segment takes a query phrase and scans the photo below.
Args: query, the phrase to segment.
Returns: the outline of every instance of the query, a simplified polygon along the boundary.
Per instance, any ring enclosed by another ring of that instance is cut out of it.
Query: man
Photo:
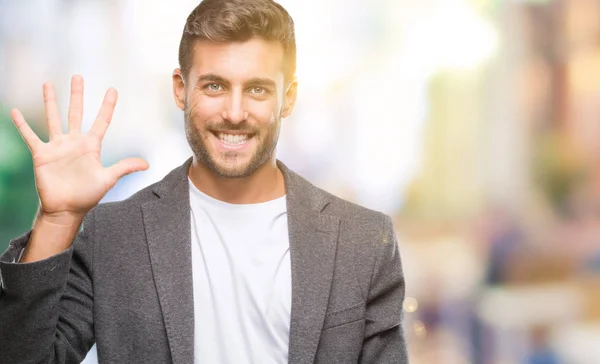
[[[274,158],[282,118],[291,114],[296,96],[294,27],[288,12],[271,0],[205,0],[190,14],[180,43],[179,68],[173,72],[174,99],[185,115],[185,132],[194,156],[157,183],[118,203],[97,204],[121,176],[149,167],[142,159],[126,159],[106,169],[100,163],[100,144],[110,122],[118,93],[110,88],[90,132],[82,134],[83,79],[79,76],[72,77],[68,134],[62,133],[52,84],[43,85],[50,142],[40,141],[16,109],[10,114],[32,152],[40,209],[31,231],[14,241],[0,259],[0,275],[3,281],[0,293],[0,363],[78,363],[95,342],[100,363],[407,363],[407,353],[401,325],[404,282],[398,249],[390,217],[343,201],[315,187]]]

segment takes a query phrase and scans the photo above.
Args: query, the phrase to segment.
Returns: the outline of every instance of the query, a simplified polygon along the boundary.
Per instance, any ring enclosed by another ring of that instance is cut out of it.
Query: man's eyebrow
[[[276,82],[273,80],[269,78],[264,78],[256,77],[251,79],[244,82],[245,87],[246,86],[254,85],[265,86],[276,87]]]
[[[210,73],[208,74],[200,75],[197,79],[196,84],[198,84],[202,82],[214,82],[222,84],[228,86],[230,85],[229,81],[228,81],[224,78],[220,76],[215,74]]]

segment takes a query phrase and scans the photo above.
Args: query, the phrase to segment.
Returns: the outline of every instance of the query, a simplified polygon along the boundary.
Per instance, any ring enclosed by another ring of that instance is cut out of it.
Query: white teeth
[[[238,145],[242,144],[246,142],[248,138],[248,135],[234,135],[222,133],[219,133],[218,136],[220,140],[227,144],[232,145]]]

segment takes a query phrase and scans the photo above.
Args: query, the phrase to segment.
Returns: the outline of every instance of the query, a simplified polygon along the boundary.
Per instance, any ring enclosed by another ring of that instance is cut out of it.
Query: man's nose
[[[222,113],[222,117],[226,120],[228,120],[233,123],[240,123],[244,121],[248,118],[248,113],[246,109],[246,101],[242,92],[240,91],[236,91],[230,93],[224,109]]]

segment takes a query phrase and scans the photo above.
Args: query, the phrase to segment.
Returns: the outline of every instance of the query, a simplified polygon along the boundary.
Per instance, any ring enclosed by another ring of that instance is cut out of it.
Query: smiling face
[[[186,136],[197,161],[201,163],[210,171],[221,177],[230,178],[239,178],[249,176],[266,163],[273,160],[281,124],[281,119],[288,116],[292,109],[296,94],[296,81],[285,86],[283,69],[284,53],[282,45],[278,42],[255,37],[243,42],[221,42],[197,41],[194,48],[193,63],[185,80],[179,69],[173,75],[175,99],[178,106],[184,110]]]

